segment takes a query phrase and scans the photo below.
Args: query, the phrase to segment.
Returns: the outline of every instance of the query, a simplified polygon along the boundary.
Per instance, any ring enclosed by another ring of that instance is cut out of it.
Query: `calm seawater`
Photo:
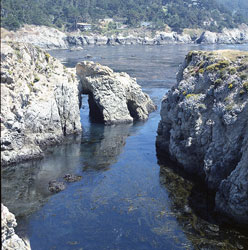
[[[176,73],[180,64],[189,50],[208,49],[235,49],[248,50],[248,45],[214,45],[210,46],[182,45],[169,45],[165,46],[114,46],[86,47],[81,51],[58,50],[49,52],[54,56],[61,60],[64,65],[74,67],[77,62],[84,60],[92,60],[108,66],[119,72],[124,71],[136,78],[138,82],[158,106],[158,110],[150,115],[148,121],[125,125],[107,126],[91,123],[88,114],[87,96],[83,96],[83,105],[80,111],[83,131],[81,136],[70,136],[66,142],[62,145],[51,148],[44,159],[37,161],[33,161],[2,169],[2,201],[11,211],[17,215],[18,226],[16,231],[21,235],[29,238],[33,250],[66,249],[100,250],[105,249],[125,250],[132,249],[144,250],[155,249],[248,249],[248,234],[246,229],[239,229],[230,226],[218,225],[212,213],[211,203],[212,199],[208,193],[200,189],[189,180],[171,169],[166,162],[158,161],[155,147],[156,131],[160,117],[159,113],[161,100],[170,87],[176,83]],[[82,175],[82,180],[75,183],[67,184],[67,188],[62,192],[52,195],[48,190],[48,181],[55,179],[60,180],[67,173]]]

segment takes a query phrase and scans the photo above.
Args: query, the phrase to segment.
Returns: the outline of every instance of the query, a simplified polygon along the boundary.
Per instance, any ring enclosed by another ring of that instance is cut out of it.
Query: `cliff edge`
[[[248,52],[231,50],[210,52],[204,51],[193,51],[189,52],[177,75],[177,84],[165,96],[162,102],[161,115],[161,120],[159,124],[156,144],[159,154],[167,154],[188,172],[196,174],[205,180],[209,188],[216,191],[216,208],[238,222],[248,224]]]
[[[5,165],[39,157],[43,154],[43,150],[49,145],[61,142],[64,136],[81,131],[81,127],[79,111],[79,99],[78,82],[74,70],[66,69],[59,61],[40,49],[29,44],[8,42],[1,43],[1,163]]]

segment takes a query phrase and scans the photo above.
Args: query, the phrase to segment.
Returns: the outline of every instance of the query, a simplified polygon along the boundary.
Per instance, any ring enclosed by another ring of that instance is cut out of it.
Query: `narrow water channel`
[[[50,51],[52,55],[58,58],[67,66],[74,66],[80,60],[94,60],[111,67],[116,71],[124,71],[137,78],[138,82],[158,106],[158,110],[150,115],[148,121],[125,125],[105,126],[101,124],[92,123],[88,117],[89,110],[87,102],[87,96],[83,96],[83,105],[80,111],[83,130],[82,135],[69,137],[65,144],[52,148],[42,160],[29,162],[2,169],[2,202],[16,215],[19,224],[17,232],[28,237],[33,250],[62,249],[81,249],[86,250],[113,249],[129,250],[163,249],[248,249],[248,235],[247,230],[218,225],[211,215],[211,198],[206,191],[200,190],[188,180],[184,178],[169,167],[169,162],[158,160],[155,145],[157,125],[160,119],[160,104],[164,95],[175,82],[178,65],[182,62],[185,55],[190,49],[210,49],[235,48],[248,50],[248,46],[211,46],[207,47],[170,45],[166,46],[142,46],[88,47],[80,51]],[[65,190],[52,196],[48,189],[48,184],[50,180],[62,178],[67,172],[83,176],[79,182],[68,184]]]

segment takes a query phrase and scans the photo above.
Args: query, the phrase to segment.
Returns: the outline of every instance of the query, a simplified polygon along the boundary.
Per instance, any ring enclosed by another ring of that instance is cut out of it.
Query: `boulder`
[[[76,182],[81,180],[82,178],[82,176],[80,176],[72,174],[67,174],[63,177],[65,181],[70,182]]]
[[[213,44],[217,43],[218,37],[217,38],[217,33],[208,31],[205,31],[205,33],[204,31],[198,39],[196,39],[196,43],[199,44],[203,44],[201,43],[208,44]]]
[[[247,159],[248,117],[248,52],[240,51],[228,51],[222,51],[206,52],[196,51],[190,52],[179,70],[177,78],[177,85],[170,90],[165,96],[162,102],[161,115],[161,120],[158,127],[157,148],[161,155],[167,154],[189,173],[193,173],[204,179],[209,189],[216,191],[216,208],[235,220],[242,223],[248,223],[248,163]]]
[[[155,110],[155,106],[147,94],[143,93],[140,86],[137,84],[136,80],[125,73],[114,73],[113,70],[106,66],[103,66],[97,63],[84,61],[77,64],[76,71],[82,86],[82,92],[89,95],[90,116],[96,120],[94,121],[102,122],[106,124],[127,123],[133,122],[133,120],[147,120],[149,113]]]
[[[79,98],[78,84],[75,73],[72,69],[67,69],[56,59],[52,57],[47,53],[29,44],[7,42],[2,44],[1,49],[1,124],[1,163],[5,165],[18,162],[29,159],[41,157],[45,148],[49,145],[60,143],[66,135],[81,132],[81,125],[79,111]]]
[[[25,240],[22,239],[16,234],[14,229],[17,225],[16,220],[14,214],[10,213],[7,207],[5,207],[2,203],[1,206],[1,240],[2,250],[29,250],[31,249],[30,246],[29,242],[25,239]]]
[[[49,188],[48,186],[49,191],[53,193],[57,193],[64,190],[66,187],[64,183],[65,182],[60,182],[56,180],[53,180],[49,182]]]

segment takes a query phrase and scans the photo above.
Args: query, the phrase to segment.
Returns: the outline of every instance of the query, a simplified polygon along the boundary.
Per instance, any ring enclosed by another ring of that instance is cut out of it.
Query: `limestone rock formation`
[[[2,203],[1,206],[1,236],[2,250],[27,250],[31,249],[29,244],[27,240],[23,240],[16,234],[15,233],[14,227],[18,226],[17,225],[16,220],[14,214],[10,213],[7,207],[5,207]]]
[[[248,223],[248,144],[248,52],[240,51],[227,51],[208,52],[194,51],[188,54],[178,73],[177,85],[168,92],[162,101],[161,118],[158,129],[157,144],[158,151],[168,154],[182,166],[187,171],[198,175],[204,178],[209,188],[217,191],[216,200],[216,208],[236,220],[242,223]]]
[[[128,123],[134,120],[147,120],[149,113],[155,110],[155,106],[148,95],[142,92],[141,87],[136,82],[136,80],[125,73],[114,73],[113,70],[106,66],[103,66],[97,63],[86,61],[77,64],[76,69],[77,74],[81,81],[82,88],[82,92],[89,95],[89,100],[90,114],[96,121],[105,123],[105,124]]]
[[[79,112],[79,100],[78,83],[74,70],[66,69],[57,59],[53,58],[47,53],[29,44],[7,42],[1,44],[1,137],[1,163],[4,165],[42,156],[45,147],[59,142],[67,135],[81,131],[81,126]]]

